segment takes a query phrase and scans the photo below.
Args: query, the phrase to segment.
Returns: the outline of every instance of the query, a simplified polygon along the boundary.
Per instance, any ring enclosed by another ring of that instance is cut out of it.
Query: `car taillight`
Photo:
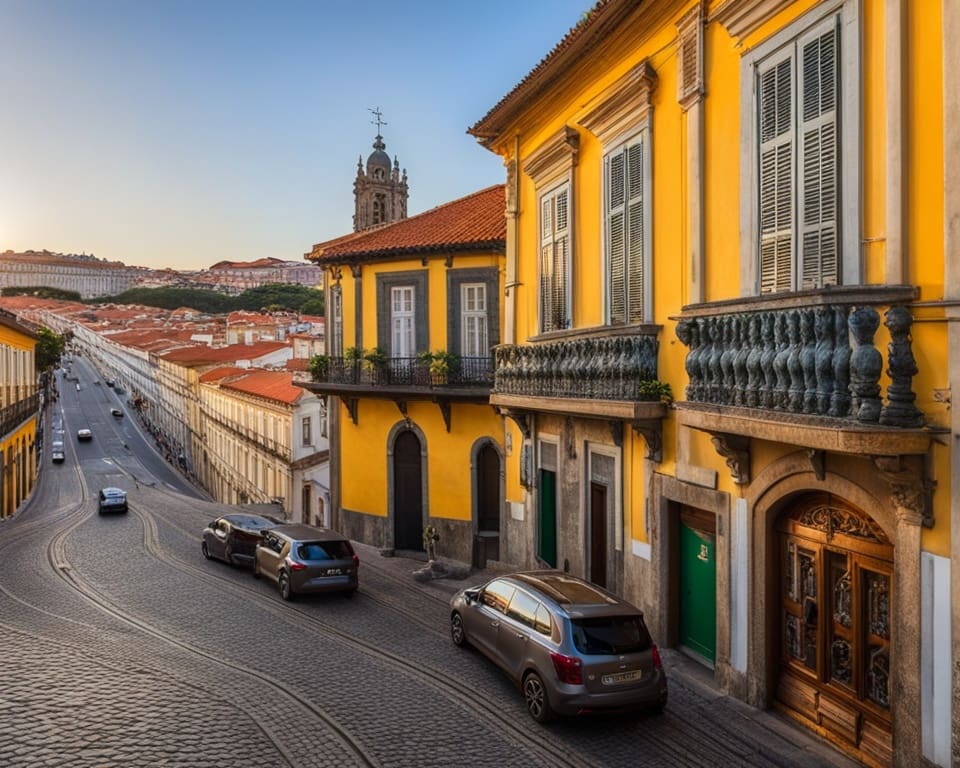
[[[358,555],[354,554],[352,557],[353,562],[355,567],[359,567],[360,561]]]
[[[651,652],[654,667],[661,670],[663,669],[662,660],[657,646],[653,644]]]
[[[287,558],[285,562],[288,567],[293,571],[297,571],[306,569],[308,567],[304,564]]]
[[[583,683],[582,670],[582,663],[579,658],[567,656],[556,652],[551,652],[550,656],[556,671],[559,681],[565,683],[578,685]]]

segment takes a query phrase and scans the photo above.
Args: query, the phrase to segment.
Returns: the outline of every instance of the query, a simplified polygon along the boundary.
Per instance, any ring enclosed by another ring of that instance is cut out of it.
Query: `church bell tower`
[[[354,232],[407,218],[408,186],[406,168],[401,172],[397,158],[392,161],[385,151],[386,147],[381,134],[381,127],[386,124],[382,119],[382,114],[378,108],[370,111],[376,116],[373,122],[377,127],[377,133],[373,146],[373,151],[368,157],[364,168],[362,156],[358,159],[357,175],[354,184],[355,203]]]

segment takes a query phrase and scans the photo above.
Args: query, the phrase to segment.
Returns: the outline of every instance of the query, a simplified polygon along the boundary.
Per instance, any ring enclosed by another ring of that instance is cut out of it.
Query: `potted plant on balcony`
[[[429,367],[432,383],[437,384],[446,384],[449,380],[449,375],[452,371],[456,371],[459,366],[460,360],[460,355],[443,350],[439,350],[432,353]]]
[[[669,382],[662,382],[658,380],[641,380],[637,386],[637,400],[647,402],[662,402],[669,405],[673,400],[672,390]]]
[[[328,355],[314,355],[310,360],[309,369],[313,381],[317,382],[326,381],[329,371],[329,365],[330,359]]]
[[[388,358],[384,350],[378,346],[363,354],[363,368],[371,375],[371,380],[378,383],[385,381],[388,368]]]
[[[433,353],[427,350],[422,350],[417,355],[417,361],[414,374],[414,383],[421,385],[429,385],[431,382],[431,366],[433,362]]]

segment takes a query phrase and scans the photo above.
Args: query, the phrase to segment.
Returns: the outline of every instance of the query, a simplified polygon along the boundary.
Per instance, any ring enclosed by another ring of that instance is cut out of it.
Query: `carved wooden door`
[[[777,693],[778,700],[871,764],[890,764],[891,726],[889,692],[893,573],[893,549],[883,532],[870,517],[828,495],[809,496],[791,509],[779,525],[781,559],[781,673]]]

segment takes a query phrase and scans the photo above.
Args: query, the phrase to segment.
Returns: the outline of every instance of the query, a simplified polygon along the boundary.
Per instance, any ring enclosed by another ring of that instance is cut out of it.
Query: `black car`
[[[124,415],[122,410],[115,407],[110,410],[112,416],[116,418],[120,418]]]
[[[201,549],[205,559],[216,558],[234,565],[253,565],[256,549],[263,531],[275,527],[278,523],[268,518],[259,515],[240,513],[225,515],[212,521],[203,531]]]

